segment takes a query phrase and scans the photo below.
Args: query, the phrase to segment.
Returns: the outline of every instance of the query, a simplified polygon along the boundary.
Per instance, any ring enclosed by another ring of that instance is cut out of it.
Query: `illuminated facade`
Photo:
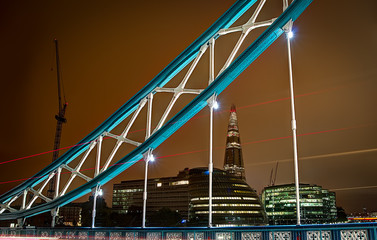
[[[217,227],[226,226],[237,226],[260,225],[265,225],[267,221],[266,215],[263,207],[256,192],[242,179],[222,170],[214,169],[213,176],[212,219],[213,217],[213,225]],[[205,168],[196,168],[190,170],[190,183],[189,187],[190,199],[190,209],[189,216],[190,224],[197,226],[208,226],[208,205],[209,201],[208,192],[208,170]]]
[[[228,127],[226,144],[226,148],[224,160],[224,170],[230,174],[241,178],[245,181],[245,172],[244,168],[242,152],[238,122],[235,105],[232,105],[231,107]]]
[[[322,188],[321,186],[306,184],[299,184],[300,198],[301,222],[305,224],[320,223],[327,223],[334,222],[337,216],[335,193]],[[296,224],[296,201],[295,184],[288,184],[286,185],[270,186],[265,188],[262,193],[262,203],[264,204],[267,215],[268,216],[269,224],[275,225],[292,224]]]
[[[195,168],[190,170],[186,169],[180,172],[177,177],[159,178],[148,180],[147,219],[155,212],[165,207],[177,212],[186,220],[189,220],[190,224],[196,226],[206,226],[208,223],[208,170],[205,168]],[[214,169],[213,176],[213,220],[214,226],[232,226],[261,225],[267,223],[267,217],[256,192],[243,180],[228,173],[222,170]],[[143,188],[144,180],[135,180],[131,181],[123,181],[119,184],[114,184],[112,205],[113,211],[126,214],[130,211],[141,211],[143,203],[142,199],[143,195]]]

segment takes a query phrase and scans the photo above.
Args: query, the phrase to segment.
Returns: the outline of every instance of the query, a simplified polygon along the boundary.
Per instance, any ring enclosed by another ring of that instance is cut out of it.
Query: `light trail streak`
[[[374,152],[376,152],[377,150],[377,148],[373,148],[371,149],[367,149],[359,150],[344,152],[334,153],[318,155],[304,157],[300,157],[299,160],[300,161],[305,160],[309,160],[321,158],[327,158],[343,156],[359,154]],[[292,159],[284,159],[282,160],[277,160],[265,162],[255,163],[245,164],[248,166],[258,166],[263,165],[276,164],[276,162],[282,163],[287,162],[291,162],[294,160]]]
[[[91,143],[92,142],[85,142],[87,143],[83,143],[69,146],[60,148],[55,150],[52,150],[40,153],[22,157],[14,159],[1,162],[0,161],[0,165],[9,163],[17,161],[34,157],[62,150],[71,148],[77,146],[83,145]],[[285,97],[287,98],[284,98],[273,100],[258,103],[244,106],[238,107],[238,110],[242,110],[242,109],[254,107],[282,101],[287,100],[289,100],[289,97]],[[313,95],[319,94],[339,89],[344,87],[338,87],[334,88],[326,89],[323,90],[297,95],[294,97],[296,98]],[[201,115],[195,116],[191,118],[189,122],[193,120],[199,119],[205,117],[209,114],[203,114]],[[140,129],[138,130],[130,131],[129,133],[131,134],[136,132],[145,131],[145,129]],[[223,111],[219,111],[216,113],[229,113],[229,110],[224,110]]]
[[[334,157],[351,155],[375,152],[377,151],[377,148],[374,148],[370,149],[366,149],[346,152],[334,153],[326,154],[311,156],[303,157],[299,158],[299,161],[305,160],[309,160],[321,158],[329,158]],[[165,158],[185,155],[192,154],[200,152],[205,152],[209,150],[207,149],[201,149],[203,150],[199,150],[193,151],[180,153],[162,156],[155,158],[157,159],[161,159]],[[292,159],[285,159],[283,160],[277,160],[259,163],[250,164],[246,164],[246,166],[258,166],[263,165],[276,164],[276,162],[282,163],[287,162],[291,162],[294,160]],[[1,182],[0,181],[0,185],[5,184],[23,181],[31,179],[35,179],[33,178],[23,178],[25,179],[20,179]],[[271,139],[266,139],[268,140],[263,140],[246,143],[247,144],[264,142],[269,140]],[[95,168],[86,168],[88,169],[84,169],[80,170],[80,172],[92,170]],[[67,174],[72,172],[66,171],[68,172],[62,172],[62,174]],[[322,133],[327,132],[329,131],[321,131],[316,133]],[[287,138],[289,137],[285,137],[283,138],[276,138],[273,140],[278,139],[282,139]],[[119,163],[121,164],[115,164],[109,166],[117,165],[121,165],[124,163]],[[225,148],[223,147],[216,147],[219,148]],[[142,159],[138,161],[142,161],[144,159]],[[306,135],[308,134],[303,134]]]
[[[366,186],[352,187],[344,188],[330,189],[330,191],[345,191],[354,190],[369,189],[377,188],[377,185],[372,185],[374,186]]]

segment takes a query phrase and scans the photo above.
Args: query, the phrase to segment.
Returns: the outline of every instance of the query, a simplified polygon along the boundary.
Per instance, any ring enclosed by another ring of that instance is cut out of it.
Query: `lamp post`
[[[94,192],[93,201],[92,219],[92,226],[90,227],[94,228],[95,226],[96,209],[96,202],[98,194],[100,196],[104,195],[103,194],[102,189],[100,187],[102,186],[98,185],[95,188]]]
[[[294,164],[295,179],[296,199],[296,211],[297,225],[301,225],[300,203],[299,185],[298,164],[297,141],[297,128],[295,114],[294,90],[293,85],[293,79],[292,66],[291,53],[290,40],[293,38],[294,34],[292,31],[292,27],[293,23],[291,19],[287,24],[284,29],[286,34],[288,54],[289,75],[290,87],[290,92],[291,110],[292,118],[291,122],[293,142]]]
[[[148,168],[150,160],[152,162],[155,160],[151,149],[150,149],[144,154],[145,168],[145,175],[144,184],[143,201],[143,209],[142,224],[142,228],[145,228],[146,216],[146,209],[147,193],[148,175]]]
[[[212,202],[213,182],[213,134],[213,111],[218,108],[218,104],[216,101],[216,95],[214,95],[208,100],[208,104],[210,109],[210,132],[209,161],[209,210],[209,214],[208,227],[212,227]]]

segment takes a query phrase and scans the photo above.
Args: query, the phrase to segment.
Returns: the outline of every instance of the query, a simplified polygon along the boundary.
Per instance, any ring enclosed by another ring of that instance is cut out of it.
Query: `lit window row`
[[[250,191],[236,190],[233,191],[236,193],[250,193]]]
[[[241,197],[212,197],[213,200],[241,200]],[[191,201],[205,200],[209,200],[209,197],[202,197],[198,198],[192,198]]]
[[[142,189],[121,189],[123,190],[118,190],[118,192],[140,192],[144,190]]]
[[[295,203],[296,201],[296,199],[267,199],[266,197],[266,200],[271,200],[268,202],[277,203]],[[300,202],[303,203],[323,203],[323,200],[321,199],[300,199]]]
[[[257,198],[249,197],[243,197],[244,200],[257,200]]]
[[[249,185],[241,184],[232,184],[233,186],[238,187],[243,187],[247,188],[248,186]]]
[[[287,196],[292,195],[292,196],[296,194],[296,192],[294,191],[287,191],[285,192],[278,192],[270,193],[266,193],[266,196]],[[300,191],[300,194],[311,194],[308,196],[317,196],[312,194],[315,194],[320,195],[320,192],[318,191]]]
[[[181,181],[172,182],[169,184],[174,186],[177,185],[185,185],[189,184],[189,181],[187,180],[179,180]]]
[[[285,212],[268,212],[267,215],[275,215],[273,216],[278,215],[292,215],[295,213],[293,212],[289,212],[283,211]]]
[[[261,212],[257,211],[212,211],[212,213],[217,214],[257,214]],[[210,212],[206,211],[196,211],[195,214],[207,214]]]
[[[321,203],[300,203],[300,206],[306,207],[310,207],[315,206],[323,207],[323,204]]]
[[[286,192],[295,191],[295,187],[293,186],[289,186],[291,187],[284,187],[273,189],[267,189],[266,192]],[[321,187],[315,186],[316,187],[312,186],[308,186],[310,187],[299,187],[299,191],[301,192],[303,190],[307,190],[311,191],[315,190],[316,191],[320,191],[322,190]]]
[[[260,205],[258,204],[212,204],[213,207],[260,207]],[[193,208],[202,207],[207,207],[210,205],[208,204],[198,204],[193,206],[195,207]]]

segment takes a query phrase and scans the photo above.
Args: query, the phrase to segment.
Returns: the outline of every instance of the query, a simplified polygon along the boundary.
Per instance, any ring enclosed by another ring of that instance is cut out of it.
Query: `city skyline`
[[[67,116],[68,123],[63,126],[62,147],[74,145],[89,133],[138,91],[218,18],[234,2],[202,1],[190,1],[158,3],[151,1],[144,5],[116,1],[106,5],[99,1],[92,1],[88,4],[83,3],[42,1],[31,3],[25,1],[17,3],[0,3],[4,36],[0,43],[3,54],[1,58],[2,89],[1,100],[5,116],[1,120],[1,128],[4,135],[0,149],[1,162],[52,150],[56,121],[53,116],[57,113],[56,74],[50,68],[55,68],[53,37],[59,40],[63,79],[68,103]],[[297,111],[300,182],[318,184],[337,193],[338,204],[349,212],[362,211],[363,206],[372,211],[377,199],[377,182],[374,177],[377,153],[377,116],[375,112],[377,64],[374,58],[377,48],[374,44],[377,36],[371,29],[375,28],[377,20],[373,11],[377,6],[375,1],[370,0],[361,5],[326,3],[315,0],[294,24],[295,37],[292,42],[293,64]],[[242,145],[247,183],[260,192],[269,182],[270,170],[280,161],[276,184],[293,183],[293,168],[291,139],[287,52],[283,35],[218,97],[220,110],[215,111],[214,166],[222,169],[225,150],[227,123],[231,104],[236,104]],[[156,150],[157,161],[150,165],[150,178],[173,176],[181,169],[208,166],[209,112],[207,107]],[[52,154],[46,154],[1,165],[0,183],[30,177],[51,162]],[[124,180],[143,178],[144,164],[140,161],[105,186],[105,196],[109,204],[112,183]],[[260,20],[276,16],[281,12],[283,3],[270,1],[266,5]],[[1,194],[22,182],[0,184]],[[133,130],[143,130],[145,126],[139,125]],[[354,19],[350,21],[347,14],[351,13]],[[223,50],[215,53],[221,55]]]

